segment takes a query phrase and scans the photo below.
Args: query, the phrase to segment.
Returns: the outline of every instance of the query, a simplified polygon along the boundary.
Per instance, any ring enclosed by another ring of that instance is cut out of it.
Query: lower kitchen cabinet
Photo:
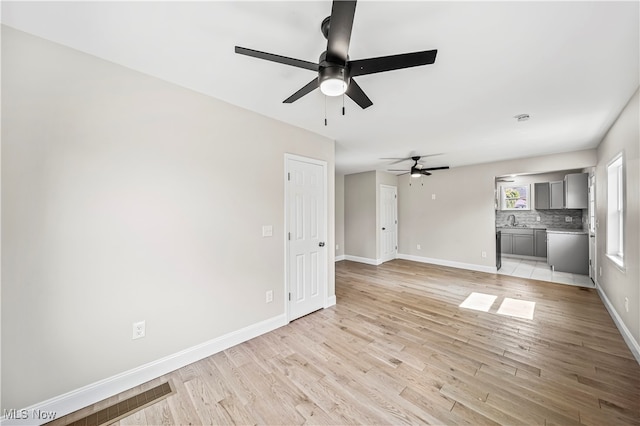
[[[534,237],[532,232],[527,234],[513,234],[513,254],[519,255],[530,256],[534,256]]]
[[[527,256],[535,256],[534,230],[530,228],[501,228],[501,254],[509,254]]]
[[[513,241],[512,234],[511,234],[503,232],[501,234],[501,253],[506,254],[512,254],[513,252]]]
[[[534,232],[534,256],[539,257],[547,257],[547,233],[545,229],[535,229]]]

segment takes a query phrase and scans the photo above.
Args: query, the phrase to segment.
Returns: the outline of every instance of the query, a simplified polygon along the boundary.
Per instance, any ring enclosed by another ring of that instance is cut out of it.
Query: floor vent
[[[67,426],[98,426],[113,423],[123,418],[128,416],[137,411],[151,405],[166,396],[173,392],[168,382],[158,386],[131,397],[87,416],[71,423]]]

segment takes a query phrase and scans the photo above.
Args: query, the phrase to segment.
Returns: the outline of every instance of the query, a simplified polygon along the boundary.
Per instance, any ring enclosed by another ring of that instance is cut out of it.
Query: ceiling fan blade
[[[333,0],[327,46],[327,59],[331,61],[346,63],[347,62],[349,46],[356,6],[356,1],[349,1]]]
[[[424,51],[402,54],[351,61],[349,63],[351,76],[358,76],[412,67],[433,64],[436,58],[437,50]]]
[[[241,47],[235,45],[235,53],[253,57],[283,64],[314,71],[319,71],[319,65],[315,63],[283,56],[255,50]]]
[[[421,170],[425,171],[442,170],[449,169],[449,167],[447,166],[442,166],[444,167],[440,167],[422,168]]]
[[[283,101],[283,103],[292,103],[297,100],[319,87],[318,79],[315,78],[302,88],[296,92],[288,98]]]
[[[433,175],[430,172],[423,170],[421,172],[422,175],[428,176]]]
[[[363,110],[374,104],[372,102],[356,82],[352,78],[349,83],[348,87],[345,93],[355,102],[356,102]]]
[[[407,170],[405,169],[387,169],[387,171],[394,172],[407,172]]]

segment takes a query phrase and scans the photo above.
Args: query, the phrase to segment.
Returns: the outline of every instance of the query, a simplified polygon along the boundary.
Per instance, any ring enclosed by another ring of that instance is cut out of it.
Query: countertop
[[[553,228],[549,228],[551,229],[547,229],[547,233],[552,233],[573,234],[579,234],[577,235],[584,234],[584,235],[588,234],[588,230],[578,229],[573,229]]]
[[[506,226],[502,225],[504,226],[496,226],[497,229],[527,229],[542,230],[547,229],[546,227],[542,226]]]

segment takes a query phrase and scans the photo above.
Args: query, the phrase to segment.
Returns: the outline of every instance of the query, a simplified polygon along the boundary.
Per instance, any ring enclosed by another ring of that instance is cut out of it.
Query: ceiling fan
[[[319,87],[323,94],[330,96],[337,96],[345,94],[363,109],[372,106],[372,102],[352,77],[424,65],[433,64],[436,58],[437,50],[424,51],[358,60],[349,60],[348,53],[356,5],[356,1],[349,1],[333,0],[331,15],[322,21],[321,30],[327,41],[326,51],[321,54],[317,63],[287,57],[236,46],[235,53],[284,64],[317,72],[318,76],[292,95],[283,101],[283,103],[292,103]]]
[[[391,169],[387,171],[404,172],[398,175],[398,176],[410,173],[412,177],[429,176],[431,175],[430,171],[441,170],[449,169],[449,166],[433,167],[426,168],[423,164],[417,163],[421,158],[426,157],[440,155],[442,154],[430,154],[432,155],[414,156],[406,158],[384,158],[387,159],[398,160],[390,164],[393,164],[408,160],[412,160],[415,162],[408,172],[406,169]]]

